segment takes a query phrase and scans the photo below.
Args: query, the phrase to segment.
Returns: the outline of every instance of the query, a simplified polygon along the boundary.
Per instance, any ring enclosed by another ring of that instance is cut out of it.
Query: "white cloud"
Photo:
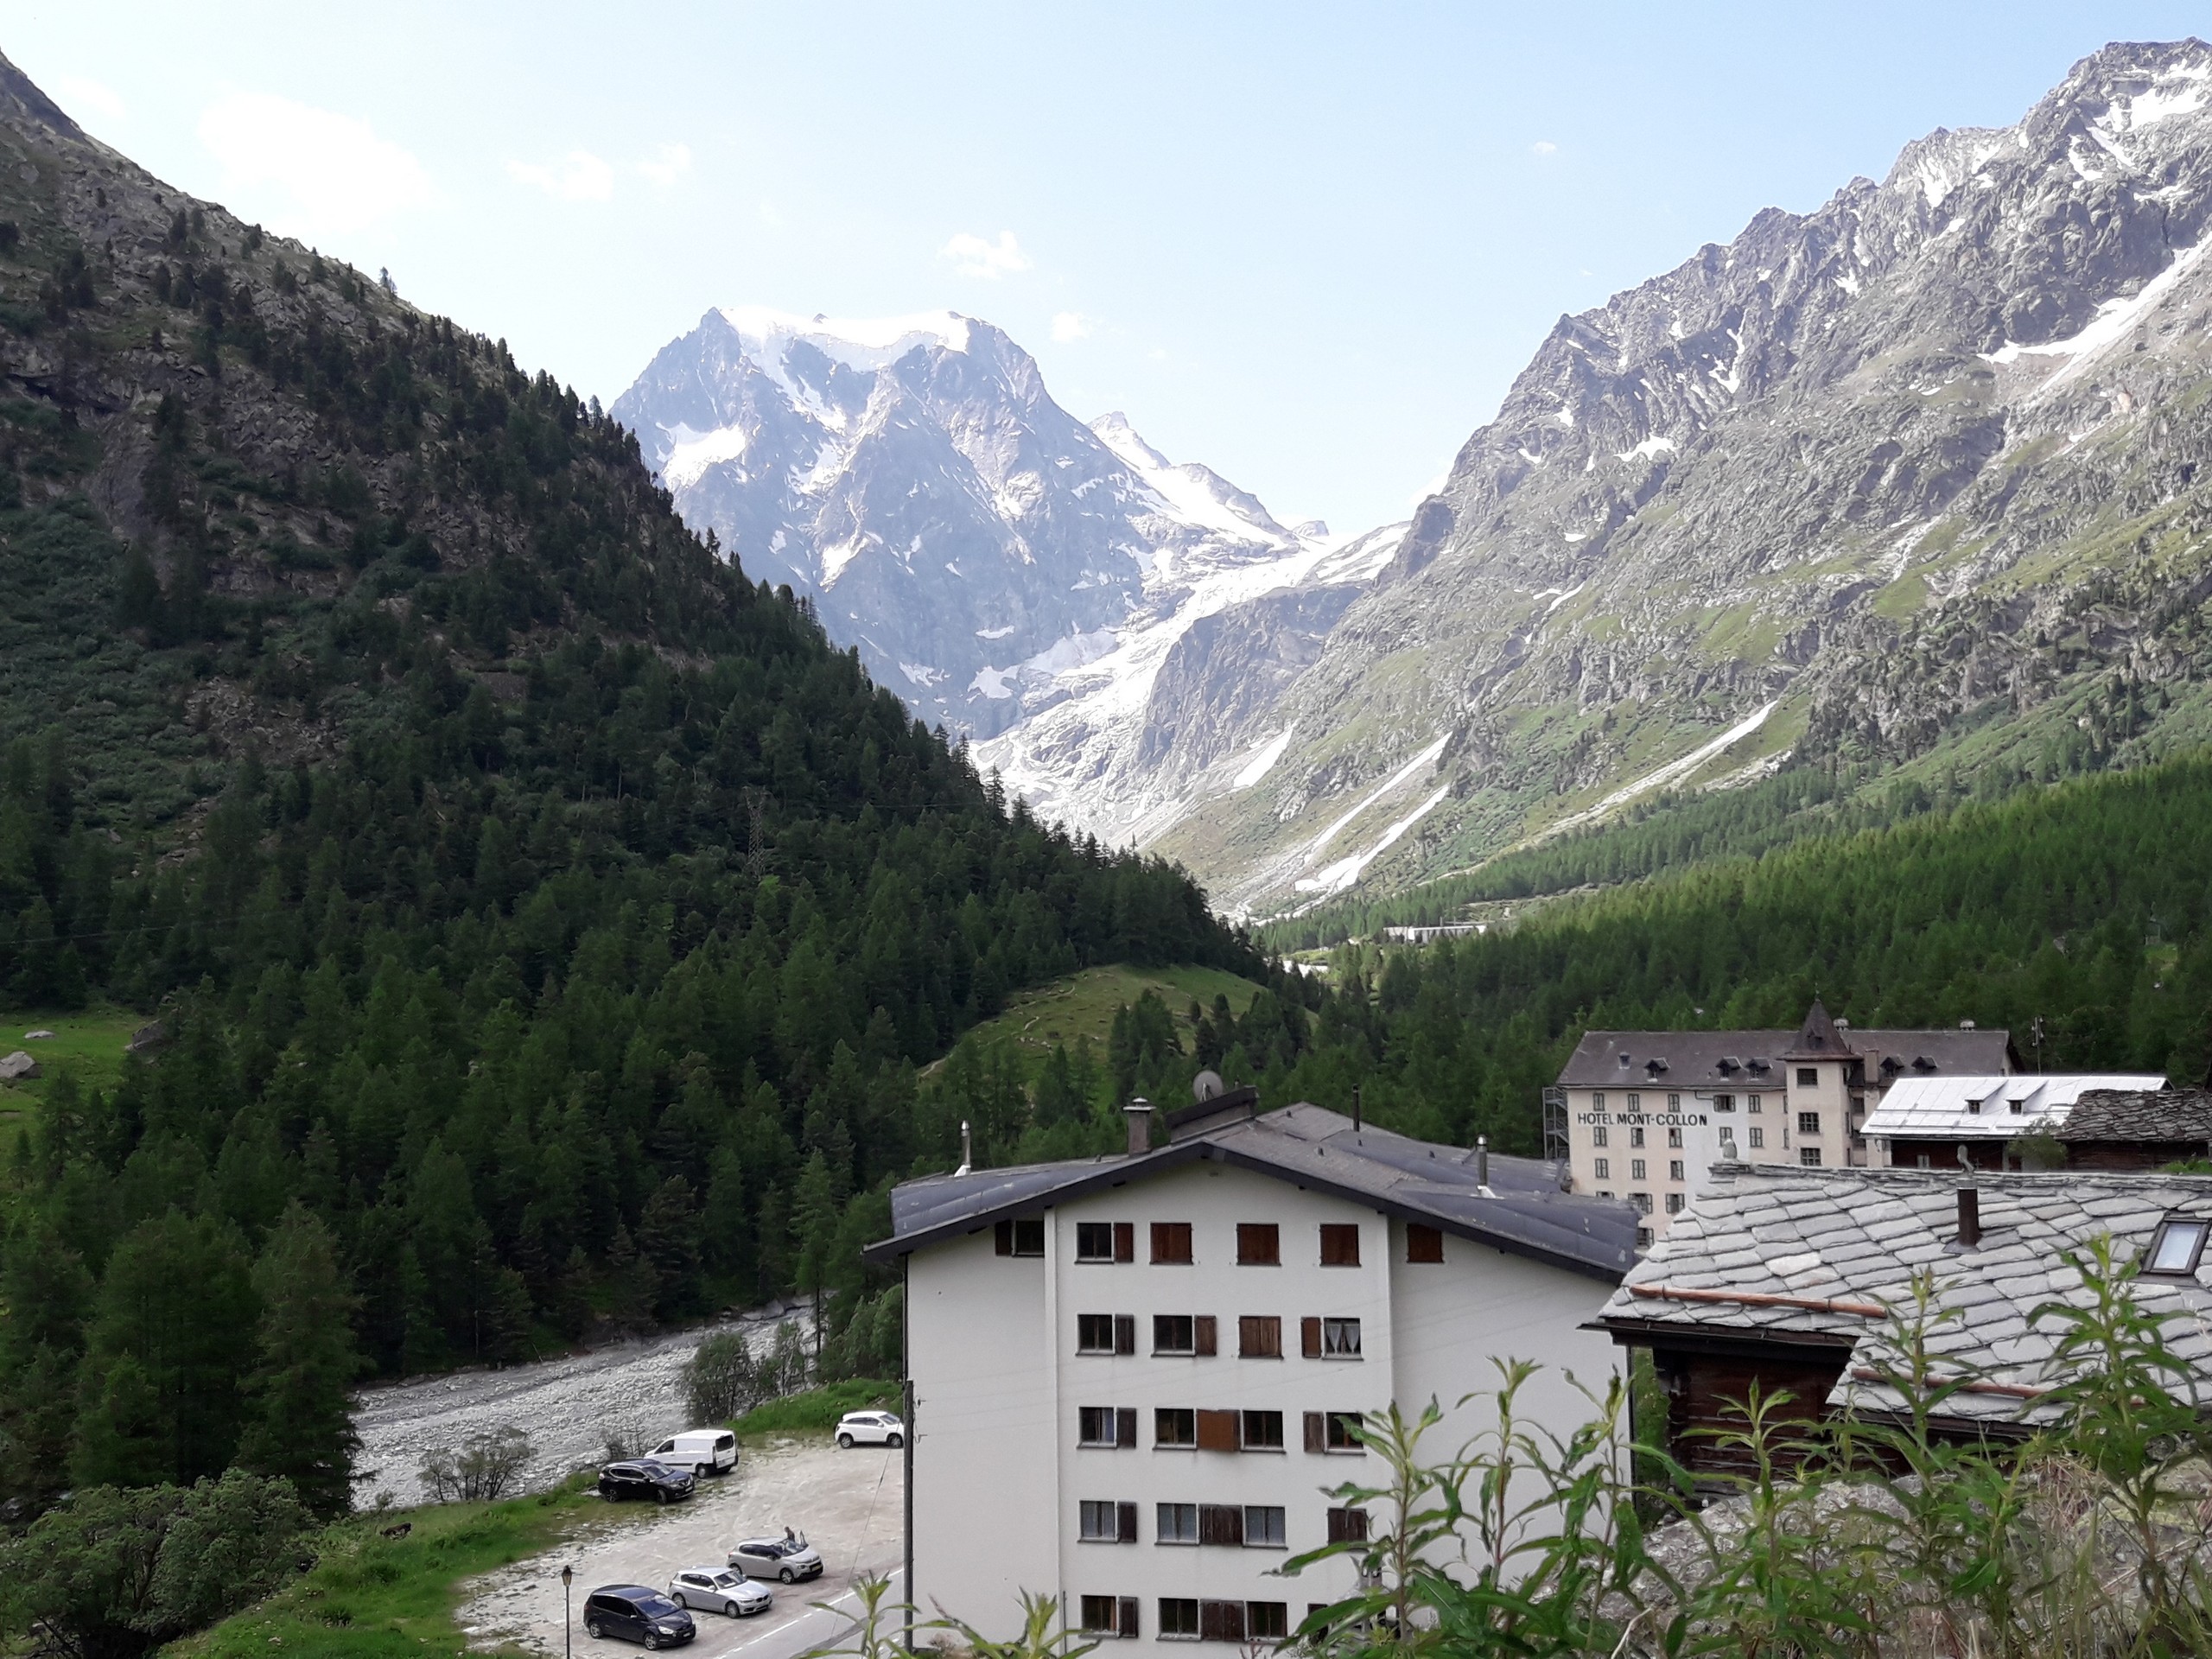
[[[1002,229],[995,243],[974,233],[963,232],[951,238],[941,250],[941,256],[953,260],[960,275],[992,280],[1030,269],[1033,262],[1020,248],[1013,232]]]
[[[1530,149],[1531,153],[1539,156],[1548,156],[1556,153],[1559,147],[1555,143],[1549,141],[1538,141],[1531,144]]]
[[[1079,312],[1064,311],[1054,315],[1051,322],[1051,337],[1055,342],[1068,343],[1085,338],[1094,332],[1095,320]]]
[[[224,168],[226,195],[251,199],[270,185],[289,194],[294,223],[308,233],[353,232],[435,197],[429,180],[410,151],[380,137],[364,121],[267,93],[238,92],[227,95],[204,110],[198,126],[199,139]]]
[[[126,109],[122,98],[105,84],[88,78],[67,74],[57,77],[54,84],[62,107],[74,115],[88,114],[110,121],[121,121],[126,118]]]
[[[638,171],[658,188],[664,190],[672,188],[680,177],[690,170],[693,158],[688,145],[681,143],[665,143],[659,145],[655,158],[638,163]]]
[[[535,187],[555,199],[573,201],[606,201],[612,198],[614,174],[611,165],[587,150],[575,149],[557,164],[543,165],[510,160],[507,163],[508,173],[518,181]]]

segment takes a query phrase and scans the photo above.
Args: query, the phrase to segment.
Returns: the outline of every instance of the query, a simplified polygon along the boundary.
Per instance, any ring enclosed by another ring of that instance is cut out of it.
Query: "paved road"
[[[741,1620],[696,1613],[699,1639],[682,1651],[698,1659],[786,1659],[840,1637],[847,1621],[810,1604],[853,1608],[852,1585],[864,1573],[895,1573],[903,1554],[903,1459],[899,1452],[871,1446],[841,1452],[825,1440],[779,1440],[762,1446],[748,1445],[736,1474],[708,1483],[692,1502],[666,1510],[613,1506],[564,1545],[466,1586],[458,1620],[472,1646],[489,1648],[508,1640],[551,1656],[563,1653],[562,1565],[575,1568],[570,1610],[580,1621],[582,1599],[593,1586],[627,1581],[665,1587],[675,1570],[724,1563],[729,1545],[741,1536],[780,1533],[786,1525],[805,1533],[824,1558],[825,1574],[810,1585],[770,1586],[776,1603],[767,1613]],[[592,1642],[577,1623],[571,1635],[577,1655],[623,1656],[633,1651],[626,1643]]]

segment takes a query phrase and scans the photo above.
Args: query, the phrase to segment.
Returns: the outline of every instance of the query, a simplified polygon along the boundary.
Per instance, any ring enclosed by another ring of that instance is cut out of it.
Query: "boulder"
[[[0,1059],[0,1081],[13,1081],[34,1078],[40,1075],[40,1065],[29,1052],[18,1050]]]
[[[49,1029],[35,1029],[24,1033],[24,1041],[54,1039],[56,1033]]]
[[[126,1048],[126,1052],[144,1053],[162,1046],[167,1040],[167,1033],[160,1021],[152,1021],[137,1029]]]

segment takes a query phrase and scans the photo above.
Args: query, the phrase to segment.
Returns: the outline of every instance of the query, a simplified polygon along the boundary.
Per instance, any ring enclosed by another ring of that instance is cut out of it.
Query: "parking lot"
[[[701,1656],[745,1654],[747,1659],[784,1659],[836,1637],[845,1621],[810,1609],[814,1602],[855,1605],[849,1592],[855,1580],[866,1573],[893,1573],[902,1565],[903,1454],[880,1446],[840,1451],[825,1440],[780,1439],[747,1446],[737,1473],[704,1482],[697,1497],[664,1510],[639,1504],[613,1508],[558,1550],[521,1561],[466,1586],[458,1621],[474,1647],[492,1649],[506,1641],[554,1656],[563,1652],[563,1565],[575,1569],[570,1596],[575,1652],[613,1655],[634,1651],[626,1643],[591,1641],[580,1624],[583,1599],[594,1586],[632,1582],[665,1589],[672,1573],[688,1567],[723,1564],[730,1544],[741,1537],[780,1534],[786,1526],[804,1533],[823,1558],[823,1578],[791,1587],[771,1584],[776,1604],[767,1613],[742,1619],[695,1612],[699,1638],[683,1651]]]

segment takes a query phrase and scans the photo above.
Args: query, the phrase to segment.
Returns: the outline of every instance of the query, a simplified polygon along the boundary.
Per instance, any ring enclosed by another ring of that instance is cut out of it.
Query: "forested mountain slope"
[[[0,59],[0,978],[16,1005],[162,1004],[173,1040],[108,1095],[56,1088],[4,1158],[9,1234],[0,1272],[0,1485],[34,1500],[75,1482],[189,1480],[244,1456],[342,1503],[341,1423],[311,1417],[351,1378],[351,1345],[382,1372],[505,1357],[600,1314],[643,1322],[823,1278],[876,1219],[871,1192],[957,1145],[957,1127],[917,1113],[914,1070],[1016,988],[1098,961],[1194,961],[1258,970],[1180,874],[1040,829],[825,640],[807,609],[718,559],[684,529],[625,429],[492,341],[412,309],[377,283],[177,193],[92,140]]]
[[[1867,1027],[1950,1026],[1963,1019],[2009,1028],[2025,1062],[2049,1070],[2156,1070],[2194,1084],[2212,1059],[2212,759],[2200,757],[2017,792],[2005,801],[1936,804],[1894,826],[1816,836],[1761,854],[1712,855],[1611,891],[1555,897],[1502,929],[1418,950],[1351,947],[1338,957],[1338,983],[1295,1047],[1253,1048],[1253,1065],[1228,1080],[1262,1082],[1265,1097],[1349,1107],[1354,1086],[1377,1122],[1463,1145],[1478,1132],[1514,1150],[1537,1150],[1540,1096],[1586,1028],[1787,1027],[1817,994],[1834,1014]],[[1147,1077],[1163,1096],[1178,1086],[1175,1076]]]

